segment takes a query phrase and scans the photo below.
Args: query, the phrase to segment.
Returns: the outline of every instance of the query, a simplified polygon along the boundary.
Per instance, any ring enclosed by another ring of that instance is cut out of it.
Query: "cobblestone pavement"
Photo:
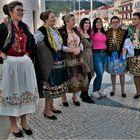
[[[71,139],[75,140],[86,139],[140,139],[140,130],[139,132],[140,124],[140,99],[134,101],[133,97],[135,93],[135,90],[132,77],[129,75],[126,76],[126,88],[127,98],[123,99],[121,96],[119,82],[117,82],[117,90],[115,96],[111,97],[109,94],[110,90],[111,92],[110,78],[107,72],[104,77],[103,84],[104,93],[108,93],[106,98],[98,99],[95,104],[89,104],[81,102],[81,106],[79,107],[74,106],[71,99],[72,94],[68,94],[68,100],[70,105],[68,108],[61,106],[61,99],[56,99],[55,102],[56,107],[57,107],[63,111],[62,115],[57,115],[58,120],[54,121],[49,120],[43,117],[42,112],[43,112],[44,100],[40,99],[38,110],[35,114],[28,115],[31,128],[33,129],[34,135],[30,137],[25,136],[24,140],[55,139]],[[7,140],[15,140],[11,133]],[[89,92],[91,92],[92,88],[92,81],[91,84]]]

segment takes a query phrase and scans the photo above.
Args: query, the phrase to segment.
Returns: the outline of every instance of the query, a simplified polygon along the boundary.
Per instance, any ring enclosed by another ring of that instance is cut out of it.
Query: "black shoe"
[[[62,113],[62,111],[58,110],[52,110],[52,112],[58,114]]]
[[[125,98],[126,98],[127,95],[124,93],[122,93],[122,97]]]
[[[110,92],[110,96],[114,96],[115,93],[114,92]]]
[[[33,134],[32,130],[30,128],[28,129],[23,128],[23,130],[27,136],[28,134],[29,136]]]
[[[23,138],[24,137],[22,131],[20,129],[18,133],[12,132],[15,137],[19,138]]]
[[[88,96],[87,97],[82,99],[83,102],[90,103],[95,103],[93,99],[92,101],[92,98]]]
[[[140,95],[136,95],[138,94],[134,95],[135,96],[132,98],[137,99],[140,97]]]
[[[79,101],[75,101],[73,100],[74,105],[76,106],[80,106],[80,102]]]
[[[68,102],[62,102],[63,106],[68,107],[69,106]]]
[[[55,115],[49,116],[48,116],[44,113],[43,112],[44,117],[49,119],[52,120],[57,120],[57,117]]]

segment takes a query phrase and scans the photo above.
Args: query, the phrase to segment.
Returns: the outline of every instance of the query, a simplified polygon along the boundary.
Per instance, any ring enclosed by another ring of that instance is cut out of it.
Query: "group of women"
[[[10,117],[10,129],[15,137],[23,137],[23,132],[27,135],[32,135],[33,133],[27,122],[26,114],[35,112],[39,96],[41,97],[45,98],[45,104],[43,113],[44,117],[55,121],[58,118],[54,115],[63,113],[54,106],[53,98],[62,97],[62,102],[63,106],[68,107],[69,105],[66,94],[72,93],[72,100],[75,106],[80,106],[77,96],[77,92],[81,91],[81,100],[88,103],[94,103],[94,98],[100,98],[106,96],[101,89],[103,74],[106,69],[111,75],[112,87],[111,96],[115,95],[115,89],[116,75],[120,75],[121,90],[121,94],[125,99],[126,95],[124,88],[125,82],[125,73],[129,70],[134,76],[134,81],[137,93],[134,97],[136,99],[140,97],[140,21],[140,13],[134,13],[133,24],[135,24],[126,31],[120,28],[120,19],[114,15],[111,20],[111,28],[106,32],[103,27],[102,19],[96,18],[93,22],[93,26],[91,29],[91,21],[87,18],[83,18],[80,23],[79,27],[75,27],[75,18],[73,14],[68,14],[63,17],[64,25],[58,29],[55,26],[55,13],[51,10],[47,10],[40,14],[40,18],[43,22],[42,26],[38,29],[34,35],[31,34],[27,25],[21,21],[24,13],[23,4],[17,0],[3,6],[3,11],[7,16],[1,24],[0,27],[0,44],[1,56],[3,59],[2,92],[0,95],[0,115],[5,115]],[[123,49],[124,43],[126,38],[130,38],[133,45],[134,55],[126,60],[123,56],[127,55],[128,49]],[[92,94],[88,94],[89,83],[96,72],[96,76],[93,83],[93,90]],[[18,128],[16,119],[20,116],[20,123],[22,130]],[[38,97],[38,90],[40,92]]]

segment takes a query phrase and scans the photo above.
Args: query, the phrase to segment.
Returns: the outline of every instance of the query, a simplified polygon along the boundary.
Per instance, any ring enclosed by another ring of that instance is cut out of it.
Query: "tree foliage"
[[[79,10],[79,2],[74,0],[70,1],[71,0],[65,1],[60,1],[62,0],[58,1],[49,1],[47,0],[45,6],[46,4],[46,9],[50,9],[54,10],[55,14],[58,15],[59,15],[60,12],[70,12],[74,10]],[[80,9],[90,10],[90,2],[88,1],[81,1],[80,4]],[[104,3],[97,1],[93,1],[93,9],[94,9],[103,5],[105,5]]]

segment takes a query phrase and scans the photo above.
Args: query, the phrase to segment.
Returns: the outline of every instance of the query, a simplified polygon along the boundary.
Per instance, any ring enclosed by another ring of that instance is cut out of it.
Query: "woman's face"
[[[15,6],[15,7],[10,13],[11,18],[14,20],[21,21],[23,17],[24,13],[23,6],[20,6],[19,5]]]
[[[84,22],[83,29],[85,30],[89,30],[90,26],[90,22],[91,21],[87,20]]]
[[[113,29],[118,29],[120,27],[120,23],[119,19],[114,19],[111,21],[111,25]]]
[[[72,28],[75,26],[75,17],[71,17],[69,20],[69,21],[66,22],[67,25]]]
[[[54,13],[50,13],[47,21],[48,24],[53,27],[54,26],[56,21],[55,14]]]
[[[136,26],[140,26],[140,20],[138,16],[133,16],[133,25]]]
[[[103,27],[103,23],[101,19],[98,19],[96,22],[96,27],[97,29],[101,29]]]

